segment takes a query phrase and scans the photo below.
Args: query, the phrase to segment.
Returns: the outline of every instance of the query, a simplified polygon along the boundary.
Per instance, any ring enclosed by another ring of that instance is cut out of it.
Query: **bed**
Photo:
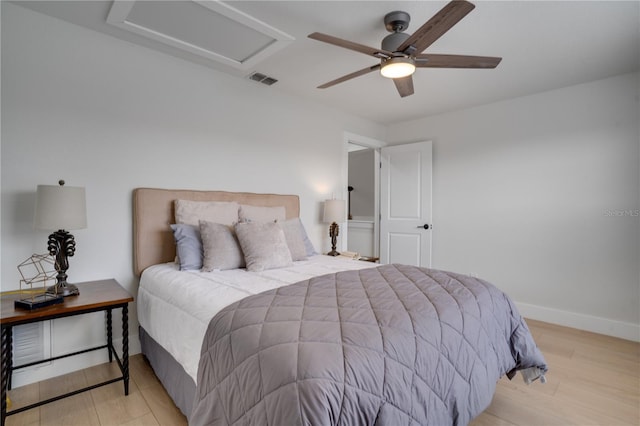
[[[299,197],[286,195],[137,188],[133,193],[134,229],[134,271],[141,276],[137,303],[142,351],[174,402],[194,425],[279,424],[466,424],[490,404],[498,378],[521,371],[527,383],[543,377],[548,368],[526,325],[509,298],[496,287],[480,279],[454,273],[402,265],[384,265],[312,254],[307,239],[303,258],[292,255],[302,249],[287,240],[290,256],[281,266],[257,269],[251,246],[244,245],[245,239],[263,235],[260,220],[246,220],[250,233],[239,227],[236,236],[245,252],[246,268],[219,268],[180,270],[184,262],[176,261],[175,221],[179,212],[176,200],[217,203],[237,203],[247,209],[278,210],[281,229],[299,217]],[[203,244],[209,238],[203,221],[199,222]]]

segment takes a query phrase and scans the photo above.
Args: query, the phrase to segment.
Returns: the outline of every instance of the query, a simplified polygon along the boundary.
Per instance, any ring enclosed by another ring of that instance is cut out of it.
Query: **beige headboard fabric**
[[[215,191],[173,190],[169,189],[137,188],[133,190],[133,237],[134,273],[139,277],[143,270],[151,265],[169,262],[175,259],[175,244],[172,232],[169,225],[175,223],[174,214],[174,201],[178,199],[197,201],[235,201],[241,204],[272,207],[277,206],[285,206],[287,219],[299,217],[299,197],[295,195],[261,194]]]

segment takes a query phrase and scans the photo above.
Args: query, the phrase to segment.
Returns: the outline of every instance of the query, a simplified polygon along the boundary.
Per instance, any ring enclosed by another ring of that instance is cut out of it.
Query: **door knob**
[[[428,224],[423,224],[425,225],[420,225],[416,227],[418,228],[422,228],[427,230],[430,229],[430,225]]]

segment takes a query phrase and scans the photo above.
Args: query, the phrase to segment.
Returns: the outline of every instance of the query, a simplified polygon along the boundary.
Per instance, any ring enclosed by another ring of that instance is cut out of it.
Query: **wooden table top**
[[[79,295],[65,297],[63,303],[32,310],[15,308],[13,301],[26,298],[26,294],[18,294],[2,295],[1,300],[0,325],[12,325],[63,317],[81,313],[107,309],[114,306],[123,305],[133,301],[133,297],[114,279],[101,280],[78,283],[74,283],[80,291]]]

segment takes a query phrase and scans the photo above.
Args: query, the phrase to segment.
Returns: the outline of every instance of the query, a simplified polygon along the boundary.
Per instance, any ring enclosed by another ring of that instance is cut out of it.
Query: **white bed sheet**
[[[379,266],[374,263],[351,260],[346,258],[319,255],[310,257],[308,261],[298,261],[291,267],[269,270],[257,273],[240,269],[214,272],[180,271],[175,263],[169,263],[151,266],[144,271],[141,277],[137,301],[137,313],[140,324],[154,340],[164,348],[182,365],[189,376],[197,383],[197,371],[202,342],[209,322],[222,308],[247,296],[280,287],[314,277],[345,270],[357,270]]]

